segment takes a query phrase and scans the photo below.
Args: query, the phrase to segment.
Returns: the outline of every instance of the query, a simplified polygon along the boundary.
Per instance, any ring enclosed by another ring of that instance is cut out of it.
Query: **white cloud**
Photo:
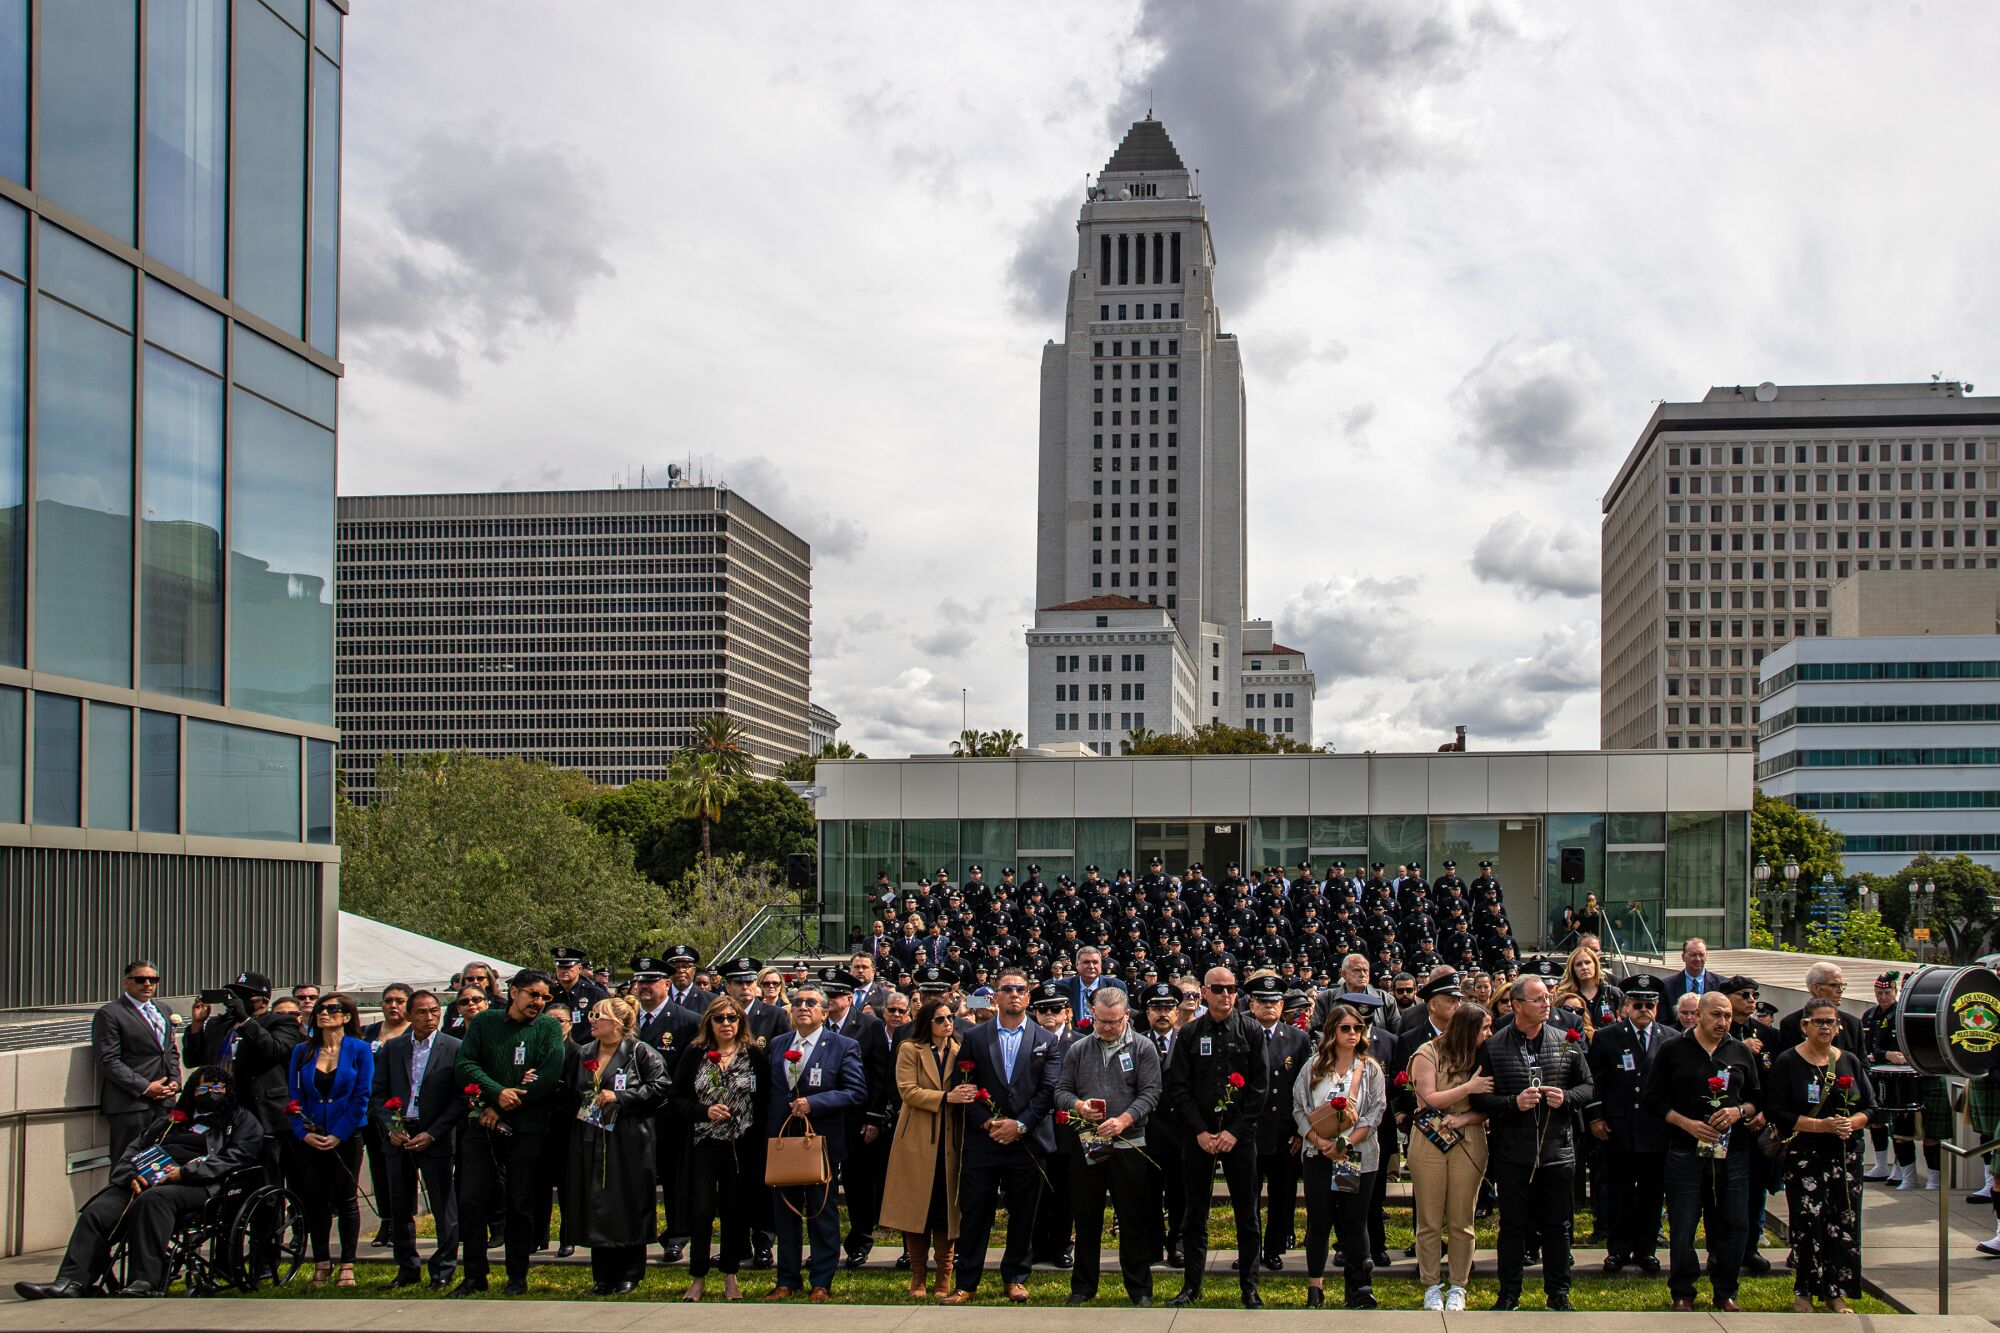
[[[1589,352],[1562,341],[1532,345],[1510,337],[1495,344],[1459,384],[1452,397],[1463,421],[1461,441],[1497,463],[1513,469],[1565,471],[1602,446],[1611,428],[1603,410],[1606,376]]]
[[[1510,585],[1520,597],[1533,601],[1549,594],[1572,598],[1589,596],[1598,591],[1600,566],[1596,534],[1571,524],[1551,529],[1531,520],[1517,510],[1496,519],[1472,550],[1471,569],[1480,582]]]
[[[1446,670],[1418,685],[1411,700],[1414,717],[1450,738],[1455,725],[1467,725],[1475,745],[1488,741],[1516,742],[1544,738],[1553,719],[1571,697],[1593,689],[1597,685],[1599,641],[1594,620],[1575,625],[1560,625],[1549,631],[1534,651],[1525,657],[1475,660],[1472,664]]]

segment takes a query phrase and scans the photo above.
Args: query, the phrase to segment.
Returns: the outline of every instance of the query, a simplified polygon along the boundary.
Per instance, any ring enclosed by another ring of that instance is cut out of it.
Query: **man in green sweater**
[[[511,979],[506,1008],[485,1010],[472,1019],[464,1033],[455,1068],[466,1095],[469,1118],[461,1146],[459,1197],[465,1249],[462,1279],[449,1295],[460,1296],[488,1290],[487,1221],[497,1201],[504,1195],[507,1295],[526,1294],[530,1255],[540,1210],[536,1208],[537,1168],[549,1127],[549,1101],[559,1089],[564,1058],[564,1025],[537,1021],[554,993],[552,977],[537,969],[524,969]]]

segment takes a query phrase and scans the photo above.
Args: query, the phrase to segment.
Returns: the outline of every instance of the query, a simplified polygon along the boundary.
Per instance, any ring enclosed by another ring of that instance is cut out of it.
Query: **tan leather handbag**
[[[768,1140],[765,1181],[769,1187],[825,1186],[831,1182],[831,1172],[824,1141],[814,1130],[809,1118],[794,1112],[784,1121],[779,1135]],[[787,1137],[785,1133],[794,1119],[805,1121],[804,1135]]]

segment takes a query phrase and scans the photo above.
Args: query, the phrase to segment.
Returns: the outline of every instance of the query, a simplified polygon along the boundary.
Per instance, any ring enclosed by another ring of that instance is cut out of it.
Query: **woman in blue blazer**
[[[353,1269],[359,1234],[358,1175],[364,1127],[373,1079],[373,1050],[361,1034],[360,1013],[351,998],[335,992],[321,998],[311,1014],[312,1037],[293,1049],[290,1065],[288,1113],[292,1121],[293,1142],[288,1173],[290,1184],[302,1201],[315,1264],[313,1283],[324,1284],[331,1275],[329,1233],[335,1220],[339,1228],[339,1287],[355,1286]]]

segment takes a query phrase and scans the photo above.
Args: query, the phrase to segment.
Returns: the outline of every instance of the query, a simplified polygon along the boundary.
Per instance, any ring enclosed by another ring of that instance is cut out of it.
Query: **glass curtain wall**
[[[87,823],[92,828],[125,830],[131,827],[132,791],[132,712],[129,708],[93,702],[88,709],[88,743],[89,765]]]
[[[237,0],[237,74],[234,293],[237,300],[289,334],[304,338],[308,152],[307,134],[308,50],[303,28],[305,6],[284,5],[288,15],[297,10],[297,27],[258,0]]]
[[[1420,815],[1392,815],[1370,817],[1370,861],[1384,864],[1384,876],[1393,876],[1396,865],[1424,860],[1427,849],[1427,817]]]
[[[146,147],[145,252],[219,294],[226,293],[227,158],[228,0],[149,0],[146,41]]]
[[[26,273],[27,221],[25,212],[10,203],[0,202],[0,285],[0,665],[24,666],[26,649],[26,562],[27,522],[26,351],[27,293],[24,283]]]
[[[147,281],[144,417],[143,521],[141,527],[141,680],[145,689],[208,702],[222,700],[224,467],[223,318],[162,284]]]
[[[129,244],[135,240],[137,159],[138,0],[62,0],[39,5],[40,95],[36,188],[54,203]]]

